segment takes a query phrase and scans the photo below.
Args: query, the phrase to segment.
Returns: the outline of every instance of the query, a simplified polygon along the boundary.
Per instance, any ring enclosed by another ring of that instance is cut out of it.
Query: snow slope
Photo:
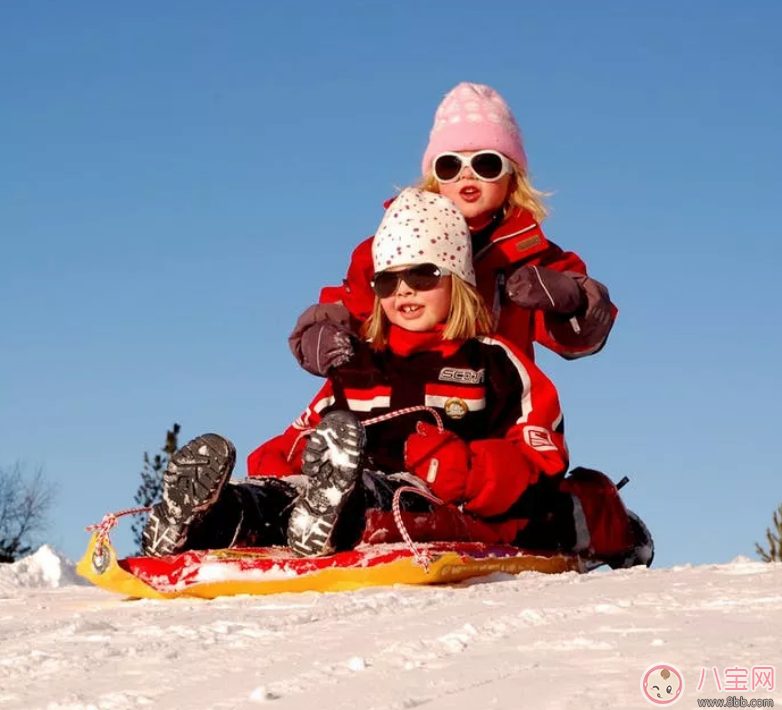
[[[681,671],[686,686],[676,708],[698,708],[698,700],[736,696],[749,700],[772,699],[782,707],[782,691],[762,689],[717,693],[715,674],[725,683],[725,669],[782,664],[782,567],[742,559],[723,565],[554,576],[526,573],[516,577],[503,575],[453,588],[384,588],[337,594],[306,594],[200,600],[128,601],[100,590],[74,584],[73,565],[46,546],[31,557],[11,565],[0,565],[0,708],[33,710],[230,709],[259,707],[380,710],[468,708],[650,708],[640,689],[641,674],[653,663],[669,663]],[[705,678],[701,692],[696,689],[703,672]]]

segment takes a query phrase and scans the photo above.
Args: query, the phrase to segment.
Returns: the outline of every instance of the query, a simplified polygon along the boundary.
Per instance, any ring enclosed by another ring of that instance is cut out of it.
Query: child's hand
[[[317,375],[327,376],[332,369],[348,362],[355,352],[350,331],[338,324],[328,321],[322,321],[315,324],[303,332],[301,342],[304,368]]]
[[[552,312],[570,316],[587,306],[586,295],[575,278],[568,273],[537,266],[521,266],[512,273],[506,282],[506,293],[511,300],[522,308]]]
[[[416,433],[409,436],[405,444],[404,456],[407,469],[426,482],[431,490],[446,503],[454,503],[463,501],[470,473],[470,450],[467,444],[453,433],[446,431],[441,432],[433,425],[419,421]]]
[[[355,353],[353,334],[350,329],[350,317],[346,308],[339,304],[318,304],[309,308],[302,314],[289,338],[289,344],[294,355],[302,367],[312,374],[325,377],[334,368],[346,363]]]

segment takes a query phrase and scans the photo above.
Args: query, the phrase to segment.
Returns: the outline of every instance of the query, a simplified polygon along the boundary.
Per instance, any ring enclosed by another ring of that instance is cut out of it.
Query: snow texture
[[[713,669],[724,679],[725,668],[773,665],[782,672],[782,566],[739,558],[728,564],[648,570],[643,568],[585,575],[497,575],[453,587],[392,587],[333,594],[312,593],[205,600],[133,601],[78,583],[71,563],[46,545],[29,558],[0,567],[0,709],[37,710],[130,710],[138,708],[232,710],[265,706],[279,710],[297,708],[383,710],[468,708],[474,710],[533,708],[651,708],[640,691],[641,674],[655,663],[671,664],[681,671],[686,687],[676,709],[698,707],[697,701],[710,698],[772,699],[782,707],[782,691],[717,691]],[[696,690],[704,668],[706,672],[702,691]]]

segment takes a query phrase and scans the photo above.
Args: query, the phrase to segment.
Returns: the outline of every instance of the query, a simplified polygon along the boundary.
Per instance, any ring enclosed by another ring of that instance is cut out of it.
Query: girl
[[[586,275],[586,266],[580,258],[548,241],[539,226],[546,214],[541,193],[531,185],[520,131],[510,108],[494,89],[480,84],[461,83],[448,93],[438,108],[422,164],[422,189],[451,198],[463,213],[470,230],[479,291],[492,309],[492,330],[510,341],[529,358],[534,360],[533,344],[535,340],[570,360],[598,352],[605,343],[617,313],[604,286]],[[352,357],[359,327],[372,312],[374,295],[370,285],[373,273],[371,237],[356,248],[343,286],[323,289],[320,303],[304,311],[290,337],[290,346],[299,363],[309,372],[323,376]]]
[[[225,487],[236,456],[230,443],[214,434],[198,438],[173,456],[164,480],[164,501],[154,508],[143,537],[147,554],[166,554],[187,548],[288,544],[297,555],[317,556],[352,547],[359,542],[387,542],[397,538],[389,513],[396,488],[413,483],[426,495],[430,491],[451,507],[432,506],[425,496],[404,499],[413,538],[514,543],[525,547],[573,549],[604,559],[630,556],[637,545],[627,514],[610,480],[594,471],[563,478],[568,465],[562,415],[555,387],[524,353],[499,337],[488,337],[492,319],[477,291],[468,225],[455,203],[443,196],[412,188],[402,192],[386,213],[372,245],[374,306],[363,328],[363,339],[350,361],[336,370],[298,421],[249,456],[249,481]],[[445,425],[443,429],[421,419],[424,407],[439,413]],[[296,473],[306,476],[301,492],[290,481]],[[361,422],[380,416],[383,420],[363,426]],[[314,429],[306,443],[302,433]],[[578,520],[587,525],[579,534]]]

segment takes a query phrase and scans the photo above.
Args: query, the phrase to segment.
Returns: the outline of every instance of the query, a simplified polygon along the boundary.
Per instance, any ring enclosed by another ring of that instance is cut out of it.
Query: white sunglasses
[[[477,178],[483,181],[490,182],[498,181],[505,175],[513,172],[513,164],[502,154],[493,150],[482,150],[468,156],[455,152],[444,152],[436,156],[433,162],[433,173],[436,180],[440,183],[451,183],[458,180],[465,166],[469,166]]]

